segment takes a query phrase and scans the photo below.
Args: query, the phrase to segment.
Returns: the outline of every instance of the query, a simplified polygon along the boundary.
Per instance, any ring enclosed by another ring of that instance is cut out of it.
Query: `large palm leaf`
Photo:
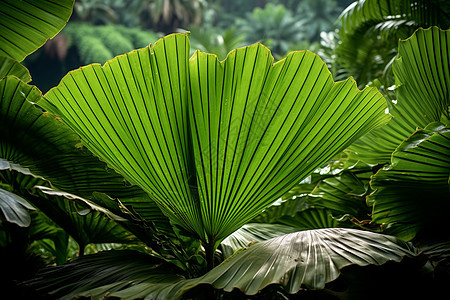
[[[189,41],[185,34],[175,34],[162,39],[153,46],[138,50],[116,58],[102,66],[91,65],[69,73],[56,88],[52,89],[39,104],[51,112],[58,115],[83,138],[86,146],[129,180],[143,188],[175,223],[194,233],[206,243],[217,246],[218,242],[249,220],[309,173],[363,133],[387,121],[383,97],[374,89],[357,90],[353,80],[334,83],[324,63],[315,55],[309,52],[292,52],[286,59],[274,64],[269,50],[259,44],[231,52],[225,61],[219,62],[215,56],[198,52],[188,61]]]
[[[61,266],[45,269],[40,272],[36,278],[28,282],[28,284],[38,286],[37,291],[46,292],[59,299],[72,299],[80,295],[88,296],[92,299],[104,299],[109,294],[142,282],[156,286],[160,285],[163,287],[176,283],[185,279],[182,275],[178,274],[176,269],[172,265],[152,256],[135,251],[123,250],[115,251],[101,252],[97,254],[76,258]],[[127,299],[135,299],[134,294],[131,294]]]
[[[5,216],[7,221],[16,223],[21,226],[29,226],[31,221],[30,217],[27,210],[34,210],[37,208],[72,236],[80,246],[81,252],[88,243],[104,243],[106,242],[127,243],[133,240],[133,236],[118,223],[113,221],[126,221],[126,219],[122,218],[99,206],[87,200],[74,195],[59,191],[54,190],[50,188],[50,182],[41,177],[35,176],[27,169],[0,159],[0,183],[11,190],[11,192],[0,189],[0,208]],[[38,226],[33,219],[32,231],[38,227],[42,230],[45,230],[45,226]],[[42,223],[44,216],[37,219]],[[17,216],[17,221],[13,218]]]
[[[308,203],[313,206],[324,207],[333,210],[337,216],[347,215],[358,218],[367,217],[369,212],[366,204],[365,197],[369,192],[369,184],[370,176],[373,175],[371,170],[364,169],[359,171],[351,170],[354,172],[348,171],[344,171],[334,176],[331,176],[320,181],[316,187],[308,196]]]
[[[103,253],[94,256],[80,257],[63,266],[43,270],[42,277],[28,283],[40,290],[57,296],[62,299],[70,299],[79,295],[90,296],[94,299],[104,299],[104,297],[117,297],[121,299],[179,299],[185,293],[195,287],[206,284],[227,291],[238,289],[248,295],[253,295],[265,287],[272,284],[282,285],[287,292],[295,293],[304,288],[320,289],[338,277],[342,268],[350,265],[365,266],[371,264],[380,265],[390,261],[397,261],[416,255],[413,247],[392,237],[353,229],[324,229],[291,233],[254,244],[237,253],[203,276],[197,278],[187,279],[177,274],[175,270],[168,272],[161,261],[144,256],[138,253],[117,252]],[[74,280],[65,280],[68,273]]]

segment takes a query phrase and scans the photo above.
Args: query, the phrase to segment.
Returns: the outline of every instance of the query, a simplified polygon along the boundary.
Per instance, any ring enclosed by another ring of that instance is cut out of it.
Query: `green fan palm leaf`
[[[52,89],[39,104],[59,116],[82,137],[86,146],[129,180],[144,189],[172,221],[195,234],[204,242],[216,247],[221,240],[241,226],[290,189],[298,181],[352,142],[363,133],[387,121],[384,99],[375,89],[358,90],[352,80],[334,83],[324,63],[311,52],[293,52],[285,59],[275,64],[269,50],[258,44],[232,51],[224,62],[219,62],[216,56],[198,52],[188,61],[189,41],[185,34],[175,34],[159,40],[155,45],[120,56],[103,65],[90,65],[69,73],[56,88]]]

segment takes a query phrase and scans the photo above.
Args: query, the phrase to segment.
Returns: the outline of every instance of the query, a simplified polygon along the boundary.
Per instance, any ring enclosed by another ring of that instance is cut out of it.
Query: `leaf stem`
[[[211,241],[204,245],[205,251],[205,255],[207,266],[207,271],[208,271],[212,270],[215,266],[214,257],[215,251],[214,244],[215,244],[214,240],[209,240]]]

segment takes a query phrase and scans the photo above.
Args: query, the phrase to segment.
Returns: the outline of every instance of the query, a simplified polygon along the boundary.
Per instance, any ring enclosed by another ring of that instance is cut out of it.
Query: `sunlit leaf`
[[[363,133],[386,122],[385,105],[382,95],[373,89],[358,90],[351,79],[344,82],[334,83],[324,63],[315,55],[309,52],[292,52],[286,59],[274,64],[269,50],[259,44],[232,51],[224,62],[219,62],[215,56],[197,52],[188,62],[189,42],[185,34],[177,34],[160,39],[155,45],[120,56],[102,66],[93,64],[69,73],[56,88],[52,89],[39,104],[59,116],[82,137],[87,147],[130,181],[145,190],[173,222],[196,234],[203,241],[214,245],[252,218],[316,168],[352,142]]]
[[[29,226],[31,222],[31,218],[28,211],[31,210],[35,210],[35,208],[24,199],[21,197],[9,191],[0,188],[0,219],[3,219],[11,223],[17,224],[18,226],[25,227]]]

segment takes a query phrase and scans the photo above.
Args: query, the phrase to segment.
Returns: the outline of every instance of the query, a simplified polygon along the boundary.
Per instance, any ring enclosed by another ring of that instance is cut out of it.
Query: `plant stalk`
[[[207,265],[207,269],[208,271],[212,270],[215,266],[214,257],[215,252],[214,245],[215,243],[212,239],[208,244],[204,245],[205,251],[205,256]]]

